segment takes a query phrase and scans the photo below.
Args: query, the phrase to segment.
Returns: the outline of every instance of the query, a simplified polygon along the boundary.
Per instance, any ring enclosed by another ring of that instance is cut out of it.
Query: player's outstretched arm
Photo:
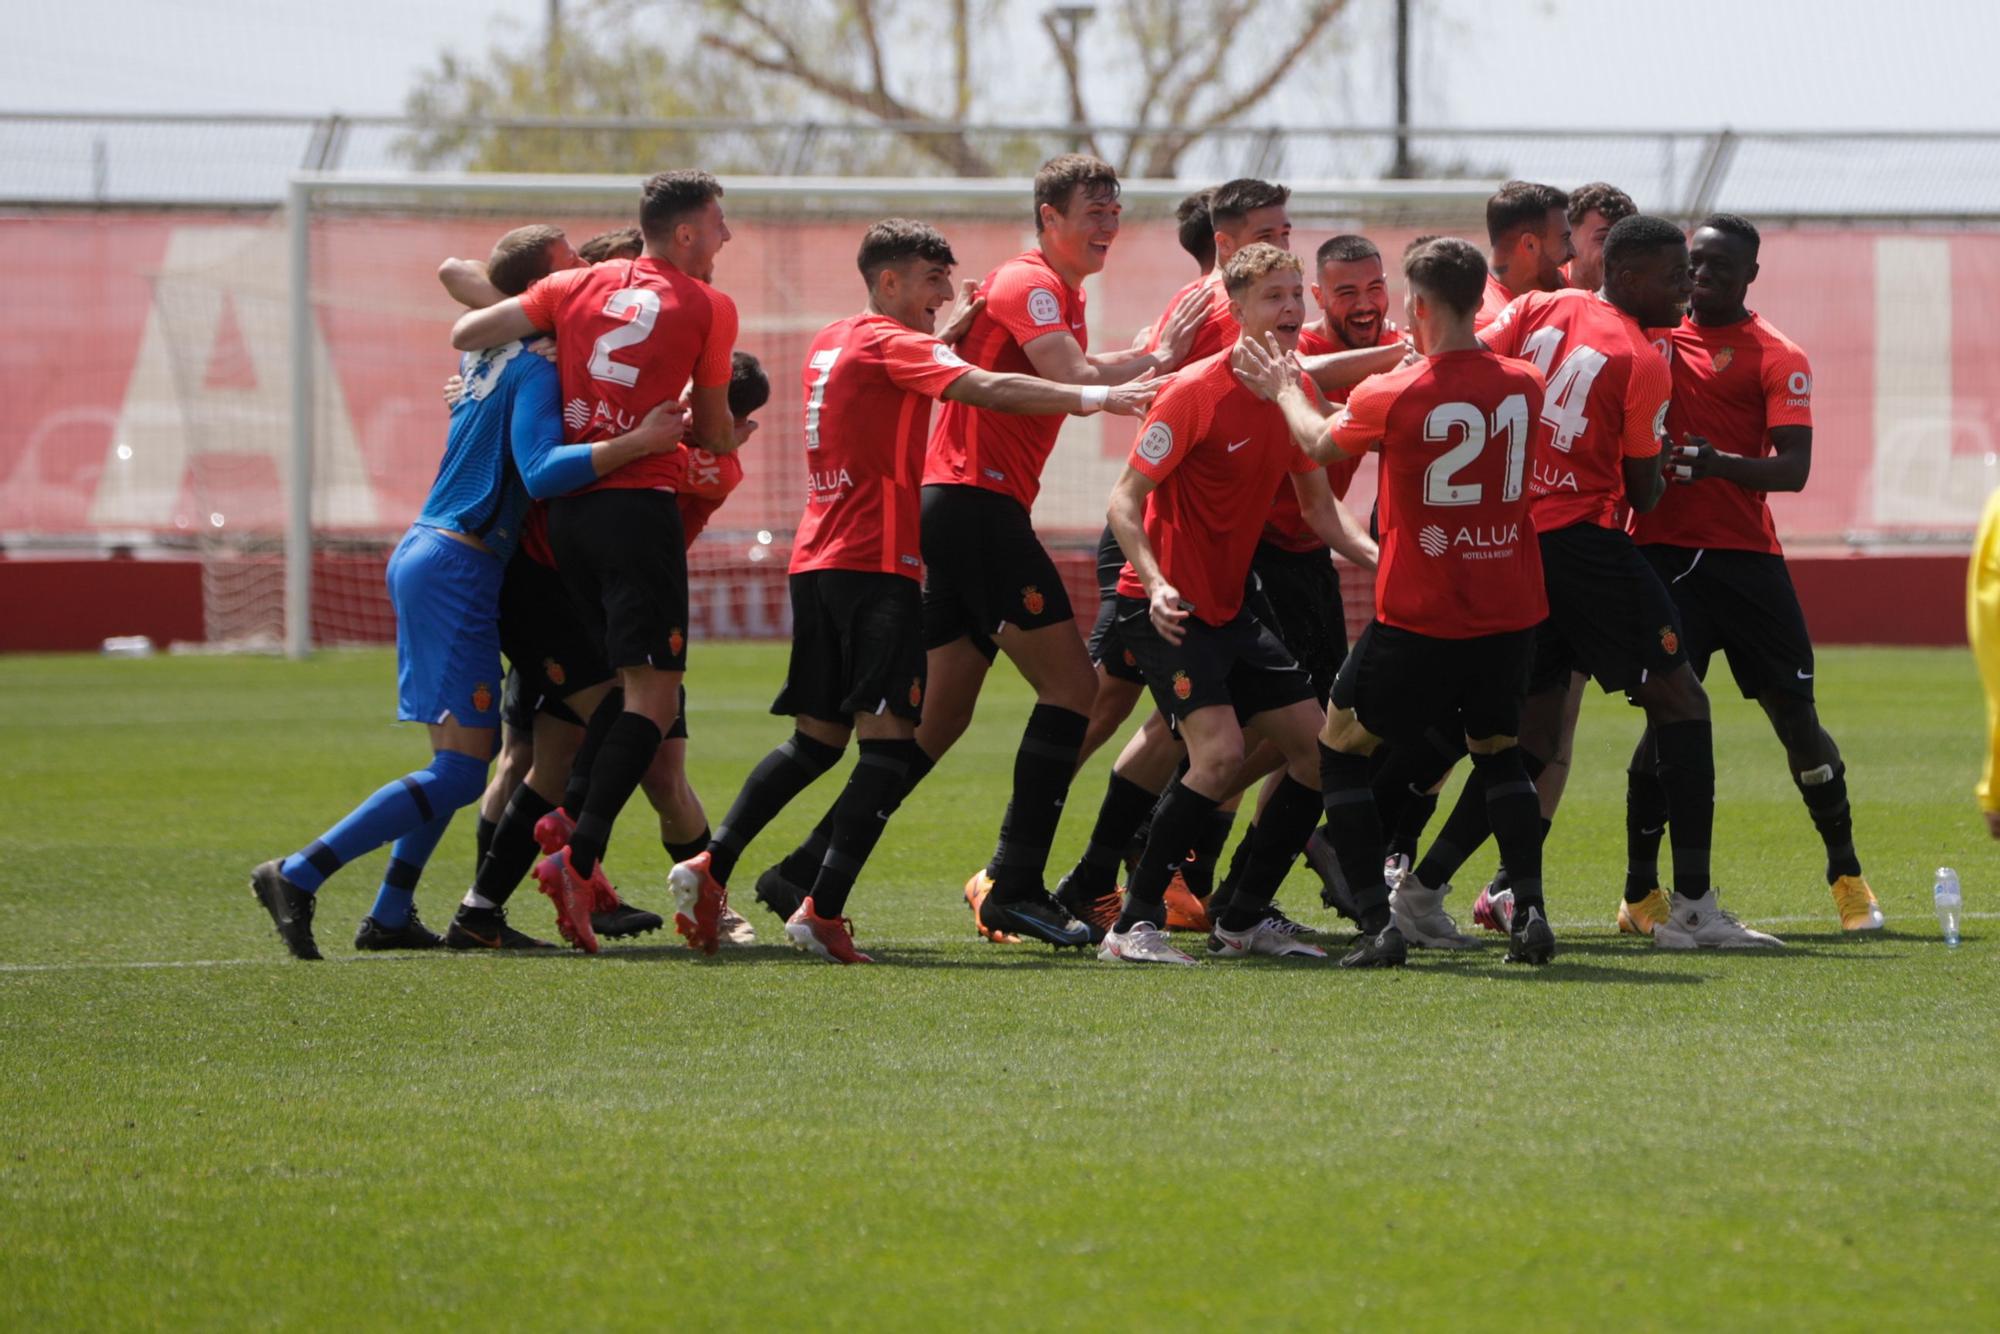
[[[1084,385],[1115,385],[1124,384],[1146,375],[1170,369],[1158,353],[1125,349],[1102,356],[1086,354],[1074,336],[1065,330],[1034,338],[1022,348],[1039,378],[1063,384]]]
[[[1402,363],[1411,350],[1407,344],[1393,343],[1381,347],[1320,354],[1298,358],[1300,367],[1323,393],[1332,393],[1352,387],[1370,376],[1393,370]]]
[[[686,406],[675,400],[653,408],[634,430],[610,440],[584,444],[563,444],[559,382],[553,370],[543,368],[542,374],[522,386],[513,403],[509,424],[510,447],[516,466],[531,496],[538,500],[571,493],[639,458],[665,453],[678,448],[686,424]]]
[[[1809,479],[1812,453],[1812,428],[1808,426],[1771,427],[1768,434],[1774,453],[1764,458],[1750,458],[1716,450],[1706,438],[1690,434],[1674,447],[1671,475],[1674,481],[1686,485],[1713,477],[1731,482],[1750,490],[1769,492],[1801,492]]]
[[[1183,624],[1189,614],[1176,588],[1166,581],[1144,531],[1143,516],[1146,497],[1155,489],[1154,481],[1128,464],[1111,491],[1107,509],[1107,521],[1142,587],[1147,590],[1151,624],[1169,644],[1178,644],[1185,635]]]
[[[1059,384],[1032,376],[974,369],[953,380],[941,393],[945,399],[1002,412],[1025,415],[1090,415],[1099,411],[1130,417],[1144,416],[1160,386],[1150,377],[1115,386]]]
[[[461,351],[475,351],[495,347],[514,340],[531,337],[541,331],[528,316],[519,297],[511,297],[487,308],[469,311],[458,319],[452,330],[452,346]]]
[[[449,257],[441,263],[437,272],[438,279],[451,297],[461,305],[474,310],[490,307],[505,299],[503,294],[490,282],[486,265],[476,260]]]
[[[1665,450],[1649,456],[1641,457],[1624,456],[1621,461],[1623,480],[1627,498],[1635,512],[1644,513],[1651,511],[1657,504],[1665,489],[1662,462]]]
[[[1377,544],[1368,534],[1365,528],[1332,491],[1325,469],[1315,469],[1311,472],[1291,474],[1291,481],[1299,501],[1302,515],[1314,533],[1336,553],[1362,569],[1372,571],[1376,568],[1379,555]]]
[[[1238,379],[1256,395],[1280,407],[1296,445],[1316,462],[1327,463],[1341,456],[1342,451],[1331,441],[1329,413],[1308,397],[1298,378],[1298,359],[1281,349],[1273,338],[1262,345],[1247,335],[1239,339],[1231,353],[1231,366]]]

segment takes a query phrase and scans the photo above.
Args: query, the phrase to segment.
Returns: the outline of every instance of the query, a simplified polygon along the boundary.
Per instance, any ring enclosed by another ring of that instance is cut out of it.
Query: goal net
[[[557,222],[575,242],[636,219],[637,177],[306,177],[294,184],[294,219],[205,228],[171,246],[155,277],[156,310],[181,410],[182,459],[147,454],[192,491],[211,643],[292,647],[383,641],[394,634],[382,577],[388,551],[419,508],[437,467],[448,423],[440,386],[457,365],[447,337],[457,310],[433,276],[444,256],[484,257],[501,231],[532,221]],[[708,637],[769,637],[789,632],[783,573],[804,477],[800,369],[811,335],[864,301],[853,258],[862,228],[885,215],[922,216],[950,237],[964,277],[976,278],[1033,243],[1029,182],[1022,180],[725,180],[733,239],[720,256],[716,279],[742,313],[738,347],[762,360],[774,393],[744,454],[745,479],[691,552],[692,630]],[[1153,321],[1197,268],[1178,245],[1171,211],[1189,187],[1174,182],[1126,184],[1126,223],[1105,271],[1086,282],[1093,345],[1117,347]],[[1492,182],[1343,183],[1294,188],[1295,249],[1306,255],[1336,232],[1364,230],[1391,259],[1421,231],[1475,232]],[[1132,422],[1096,416],[1067,422],[1047,472],[1035,515],[1083,616],[1097,601],[1091,555],[1109,491],[1131,442]],[[306,493],[290,504],[295,446],[309,451]],[[1349,605],[1365,611],[1370,601],[1359,581]],[[1365,480],[1351,503],[1370,504]]]

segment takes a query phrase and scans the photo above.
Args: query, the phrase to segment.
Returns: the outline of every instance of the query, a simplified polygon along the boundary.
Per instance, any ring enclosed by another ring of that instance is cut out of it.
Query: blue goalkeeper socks
[[[415,891],[427,861],[451,823],[453,812],[447,812],[398,839],[395,844],[373,907],[369,914],[380,926],[390,929],[401,927],[407,922],[413,907]]]
[[[344,864],[420,829],[479,799],[486,784],[487,762],[457,752],[437,751],[427,769],[415,771],[383,786],[312,844],[287,858],[280,871],[286,879],[310,894]],[[426,858],[437,839],[432,838],[421,854]]]

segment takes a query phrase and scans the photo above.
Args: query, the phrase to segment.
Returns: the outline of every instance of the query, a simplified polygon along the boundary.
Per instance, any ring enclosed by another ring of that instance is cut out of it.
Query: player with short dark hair
[[[588,239],[577,247],[578,254],[588,265],[615,259],[637,259],[644,251],[644,236],[637,226],[626,226],[609,230]]]
[[[1522,691],[1547,603],[1525,484],[1544,385],[1539,371],[1488,351],[1472,332],[1487,270],[1476,247],[1447,237],[1405,256],[1406,314],[1426,353],[1422,359],[1364,382],[1330,420],[1301,391],[1287,358],[1246,339],[1235,354],[1246,383],[1281,406],[1301,447],[1315,458],[1379,450],[1385,507],[1393,514],[1377,575],[1375,615],[1340,671],[1319,748],[1323,806],[1364,937],[1343,966],[1399,966],[1409,939],[1466,943],[1442,909],[1445,890],[1424,891],[1406,881],[1392,897],[1383,875],[1383,827],[1371,787],[1370,757],[1384,740],[1415,745],[1443,714],[1461,730],[1484,788],[1492,824],[1516,870],[1518,903],[1510,960],[1547,964],[1555,945],[1540,895],[1540,834],[1535,794],[1517,746]]]
[[[795,945],[833,963],[864,963],[842,914],[848,893],[907,786],[925,694],[919,498],[932,399],[1027,415],[1108,411],[1137,416],[1154,395],[1150,383],[1072,386],[974,367],[931,334],[938,309],[950,299],[954,256],[944,237],[926,224],[893,218],[868,229],[856,260],[870,293],[866,311],[823,328],[809,348],[803,381],[809,501],[793,545],[790,572],[794,643],[787,680],[772,712],[794,717],[795,733],[756,767],[703,853],[676,865],[668,877],[679,899],[720,902],[743,849],[789,802],[838,761],[850,735],[859,735],[860,758],[832,812],[828,848],[807,893],[787,919],[786,935]],[[1067,919],[1045,893],[1046,930],[1053,936]],[[1071,922],[1058,943],[1087,943],[1085,929]]]
[[[398,627],[398,718],[428,725],[433,762],[379,789],[314,842],[287,858],[265,862],[252,871],[251,886],[290,952],[300,959],[321,958],[312,932],[317,890],[342,866],[384,844],[395,845],[377,900],[355,939],[360,949],[434,948],[445,942],[417,919],[413,900],[418,877],[457,809],[480,799],[497,739],[500,668],[499,607],[502,577],[531,499],[567,491],[638,461],[677,450],[683,424],[677,407],[657,406],[626,430],[586,443],[563,445],[556,372],[517,339],[464,359],[464,391],[454,406],[445,452],[424,507],[390,559],[387,578]],[[502,245],[501,282],[546,281],[547,265],[575,257],[555,228],[511,232]],[[496,914],[495,930],[510,930]]]
[[[1665,948],[1779,946],[1718,907],[1708,871],[1715,795],[1708,699],[1689,663],[1671,594],[1622,528],[1621,503],[1642,515],[1658,502],[1663,486],[1660,452],[1670,393],[1670,372],[1645,330],[1675,324],[1689,293],[1686,241],[1677,226],[1665,219],[1637,214],[1614,225],[1606,240],[1603,292],[1533,292],[1512,303],[1480,336],[1495,352],[1535,362],[1548,385],[1529,480],[1551,612],[1540,633],[1523,726],[1523,745],[1540,761],[1571,752],[1573,736],[1562,709],[1572,669],[1592,675],[1606,691],[1621,691],[1644,712],[1655,739],[1661,784],[1667,795],[1675,883],[1671,911],[1652,935]],[[1475,770],[1445,827],[1412,875],[1421,889],[1439,890],[1485,836],[1484,782]]]
[[[1209,273],[1217,262],[1214,226],[1209,207],[1212,191],[1201,189],[1184,197],[1175,208],[1178,242],[1197,264],[1202,275]]]
[[[1667,333],[1674,392],[1667,419],[1669,436],[1683,442],[1674,451],[1668,489],[1654,509],[1635,518],[1632,536],[1668,586],[1680,613],[1685,649],[1697,675],[1704,677],[1715,651],[1725,653],[1739,690],[1762,706],[1786,752],[1789,770],[1827,852],[1826,878],[1845,931],[1880,930],[1884,918],[1855,852],[1844,762],[1816,712],[1813,648],[1771,516],[1767,493],[1802,491],[1810,474],[1812,443],[1812,371],[1803,350],[1745,304],[1757,273],[1761,238],[1754,224],[1735,214],[1713,214],[1700,223],[1690,243],[1692,283],[1688,317]],[[1666,807],[1650,730],[1636,749],[1629,776],[1627,833],[1629,864],[1620,928],[1647,930],[1665,916],[1665,897],[1658,888],[1657,853]]]
[[[1332,503],[1320,470],[1293,444],[1282,413],[1244,388],[1223,353],[1190,365],[1163,393],[1143,428],[1109,502],[1108,517],[1128,558],[1117,588],[1120,641],[1134,656],[1159,709],[1186,743],[1187,768],[1165,788],[1118,918],[1101,939],[1100,959],[1140,963],[1190,963],[1167,937],[1165,894],[1212,812],[1239,788],[1246,730],[1280,749],[1289,773],[1257,826],[1256,843],[1228,911],[1212,926],[1211,951],[1227,956],[1254,954],[1325,956],[1323,951],[1270,924],[1268,909],[1273,893],[1318,820],[1317,767],[1311,737],[1324,720],[1309,679],[1272,633],[1245,606],[1244,587],[1260,525],[1277,482],[1293,473],[1302,505],[1321,512]],[[1276,246],[1258,243],[1234,252],[1221,268],[1233,319],[1250,337],[1271,338],[1289,355],[1304,321],[1304,282],[1298,259]],[[1088,855],[1068,879],[1071,889],[1095,872]]]
[[[642,183],[639,222],[646,244],[640,259],[615,261],[544,278],[520,296],[461,317],[454,329],[453,344],[466,350],[539,332],[556,332],[567,432],[574,442],[603,438],[659,404],[678,402],[690,381],[688,443],[720,456],[736,448],[727,398],[738,313],[732,300],[708,284],[716,253],[731,237],[721,207],[722,187],[707,172],[660,172]],[[595,945],[587,912],[596,895],[591,882],[616,816],[649,769],[664,735],[675,723],[686,662],[688,602],[685,542],[675,493],[685,480],[688,452],[680,450],[616,470],[549,506],[549,530],[554,556],[580,613],[598,637],[624,691],[623,710],[612,722],[586,776],[589,792],[569,844],[536,871],[557,901],[559,926],[586,949]],[[675,927],[697,948],[713,950],[720,901],[678,904]]]
[[[1475,323],[1483,331],[1516,296],[1533,291],[1556,291],[1565,285],[1562,268],[1575,254],[1567,215],[1568,197],[1561,189],[1544,184],[1516,180],[1505,183],[1486,203],[1485,218],[1491,254],[1484,300]]]
[[[1621,220],[1638,212],[1633,200],[1623,191],[1605,182],[1591,182],[1569,193],[1566,215],[1570,225],[1574,255],[1567,269],[1567,285],[1587,291],[1596,291],[1603,281],[1602,247],[1611,227]]]

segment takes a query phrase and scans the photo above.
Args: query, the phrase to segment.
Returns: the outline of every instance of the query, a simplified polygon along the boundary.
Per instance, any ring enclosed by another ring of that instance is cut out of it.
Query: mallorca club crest
[[[552,684],[560,687],[566,683],[566,672],[562,665],[552,658],[545,658],[543,666],[545,678]]]
[[[1660,642],[1665,653],[1671,655],[1677,653],[1680,645],[1678,634],[1672,626],[1663,626],[1659,632]]]
[[[488,683],[482,682],[476,684],[473,690],[471,699],[475,713],[483,714],[489,711],[492,707],[494,700],[492,689]]]
[[[1025,610],[1030,616],[1039,616],[1045,608],[1045,598],[1035,586],[1027,586],[1022,591],[1022,603]]]
[[[1172,678],[1172,689],[1177,699],[1186,700],[1190,698],[1192,691],[1192,684],[1184,670],[1176,670]]]
[[[668,642],[671,655],[678,658],[683,652],[686,641],[683,630],[679,627],[675,627],[670,630]]]
[[[1731,363],[1734,357],[1734,348],[1726,346],[1714,355],[1712,362],[1712,369],[1718,374],[1725,370]]]

